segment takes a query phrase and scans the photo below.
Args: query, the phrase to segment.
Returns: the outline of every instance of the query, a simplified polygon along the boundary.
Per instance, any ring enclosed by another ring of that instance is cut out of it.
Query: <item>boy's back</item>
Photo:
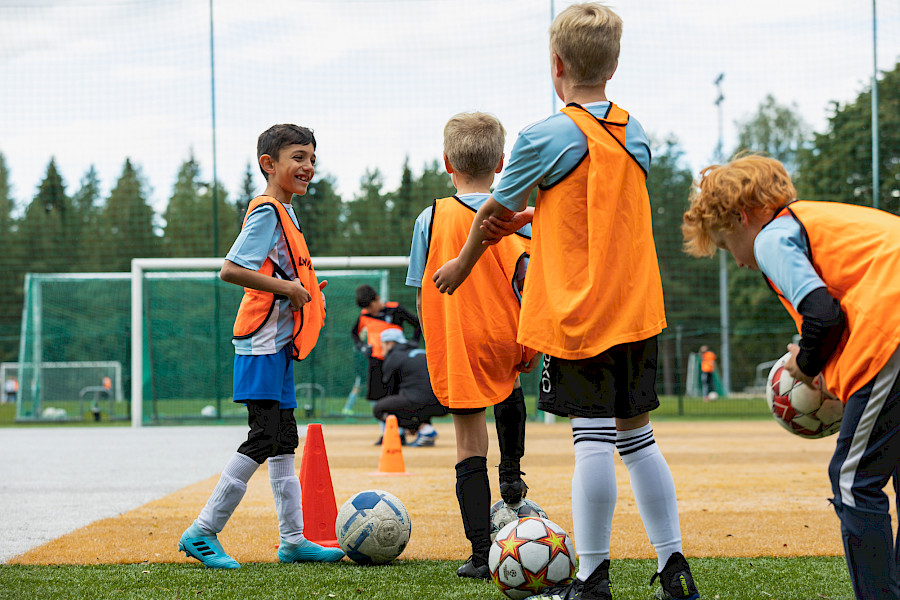
[[[521,131],[508,168],[492,197],[507,209],[520,211],[531,187],[540,184],[534,216],[533,255],[523,301],[519,343],[566,360],[592,357],[617,344],[649,338],[665,328],[661,283],[652,235],[649,200],[645,183],[650,157],[649,144],[640,124],[611,102],[598,102],[585,106],[569,105],[562,112]]]
[[[576,463],[572,480],[572,511],[579,563],[576,579],[543,589],[530,600],[610,600],[609,545],[616,498],[615,450],[628,470],[645,529],[657,555],[658,599],[699,600],[699,596],[682,549],[675,488],[671,473],[653,437],[649,413],[660,405],[656,392],[657,336],[666,324],[645,179],[649,165],[649,145],[639,125],[606,98],[605,85],[617,69],[622,20],[605,5],[594,2],[567,6],[550,27],[551,78],[558,96],[566,105],[564,115],[551,117],[520,133],[499,186],[478,213],[461,252],[436,270],[433,280],[440,292],[454,294],[485,253],[485,246],[529,220],[534,224],[532,257],[525,283],[518,342],[544,353],[538,408],[571,421]],[[540,186],[535,209],[527,208],[527,195],[534,186]]]
[[[441,402],[453,408],[481,407],[496,403],[509,395],[517,374],[516,366],[529,361],[535,353],[515,342],[521,296],[516,282],[521,283],[527,265],[531,228],[527,226],[517,234],[506,237],[489,250],[470,275],[470,280],[451,296],[443,295],[432,285],[422,287],[422,318],[429,351],[429,363],[433,388]],[[422,281],[430,281],[434,273],[448,258],[455,256],[468,234],[474,215],[490,194],[471,193],[435,200],[431,208],[425,210],[417,221],[417,229],[425,233],[426,257]]]

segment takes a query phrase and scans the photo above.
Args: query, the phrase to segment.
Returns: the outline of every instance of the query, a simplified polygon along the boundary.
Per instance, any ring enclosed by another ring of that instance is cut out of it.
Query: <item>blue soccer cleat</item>
[[[339,548],[330,548],[321,546],[313,542],[304,539],[300,544],[294,544],[281,540],[278,551],[278,558],[280,562],[285,563],[312,562],[335,562],[341,560],[344,556],[344,552]]]
[[[192,524],[181,536],[178,546],[178,550],[185,553],[189,557],[197,559],[208,568],[231,569],[240,569],[240,564],[225,553],[215,534],[207,534],[197,524]]]

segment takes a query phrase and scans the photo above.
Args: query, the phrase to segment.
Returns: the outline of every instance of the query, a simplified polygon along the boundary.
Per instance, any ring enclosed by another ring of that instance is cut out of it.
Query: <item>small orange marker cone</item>
[[[405,470],[397,419],[395,415],[389,415],[386,420],[385,424],[385,428],[382,439],[382,449],[377,472],[370,475],[410,475]]]
[[[310,423],[307,427],[307,434],[301,463],[300,478],[303,511],[304,535],[307,539],[320,545],[330,547],[339,547],[335,531],[337,508],[322,430],[322,425],[318,423]]]

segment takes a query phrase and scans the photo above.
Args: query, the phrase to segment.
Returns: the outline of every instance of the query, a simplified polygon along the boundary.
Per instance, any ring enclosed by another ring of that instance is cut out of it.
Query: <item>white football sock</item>
[[[681,552],[682,548],[675,485],[668,465],[655,441],[651,423],[634,430],[617,432],[616,446],[623,461],[629,472],[632,488],[639,511],[650,541],[658,555],[658,572],[662,571],[669,557],[675,552]]]
[[[419,430],[418,433],[427,434],[429,434],[435,431],[434,427],[430,424],[425,422]]]
[[[605,560],[609,558],[612,519],[617,497],[614,463],[615,436],[615,420],[611,418],[571,418],[574,442],[575,465],[572,483],[572,497],[574,537],[579,559],[578,579],[584,581]]]
[[[280,538],[288,543],[299,544],[304,540],[303,531],[302,500],[301,486],[294,469],[295,459],[295,454],[286,454],[268,458],[268,465],[269,475],[278,517]]]
[[[247,483],[260,465],[254,460],[243,454],[235,452],[224,469],[216,486],[206,504],[195,522],[201,529],[210,534],[217,534],[222,530],[245,494]]]

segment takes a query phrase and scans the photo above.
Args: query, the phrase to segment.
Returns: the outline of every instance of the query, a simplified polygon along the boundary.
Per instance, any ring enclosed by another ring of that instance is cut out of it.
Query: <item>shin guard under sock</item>
[[[466,536],[473,548],[473,554],[486,560],[490,545],[490,490],[487,474],[486,457],[474,456],[460,461],[456,466],[456,492]]]

